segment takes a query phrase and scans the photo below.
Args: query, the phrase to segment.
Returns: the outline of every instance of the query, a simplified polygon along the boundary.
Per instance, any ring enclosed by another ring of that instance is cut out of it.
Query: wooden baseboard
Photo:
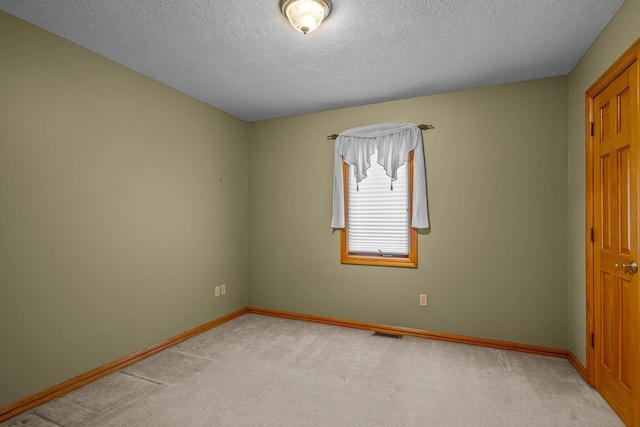
[[[61,396],[96,380],[173,346],[222,324],[230,321],[247,313],[249,309],[244,308],[187,331],[161,342],[77,376],[32,395],[0,408],[0,422]]]
[[[571,364],[587,383],[588,383],[587,376],[587,371],[578,358],[570,351],[569,350],[567,357],[568,360]]]
[[[569,353],[567,350],[561,349],[488,339],[434,332],[410,328],[390,326],[364,322],[339,319],[326,317],[259,308],[255,307],[249,307],[247,312],[251,313],[296,320],[300,320],[333,325],[351,328],[368,330],[391,334],[397,334],[465,344],[507,350],[529,353],[540,355],[564,358],[568,358]]]

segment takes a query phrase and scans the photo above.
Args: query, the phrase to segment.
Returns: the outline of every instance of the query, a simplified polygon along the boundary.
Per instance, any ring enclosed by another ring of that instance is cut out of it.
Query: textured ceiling
[[[280,13],[278,0],[0,0],[1,9],[231,114],[249,121],[406,98],[469,88],[568,74],[621,5],[624,0],[334,0],[332,13],[317,31],[304,35],[294,30]]]

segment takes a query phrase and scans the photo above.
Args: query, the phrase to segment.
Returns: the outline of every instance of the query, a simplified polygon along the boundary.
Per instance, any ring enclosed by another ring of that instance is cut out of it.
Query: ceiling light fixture
[[[331,10],[331,5],[329,0],[280,0],[281,11],[295,29],[305,34],[309,32],[314,31],[329,14]]]

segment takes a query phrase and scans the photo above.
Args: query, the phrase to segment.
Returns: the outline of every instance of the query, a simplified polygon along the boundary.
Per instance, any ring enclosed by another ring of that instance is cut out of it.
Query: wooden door
[[[593,302],[593,338],[594,386],[628,426],[640,426],[639,399],[639,345],[638,285],[640,274],[636,265],[639,261],[638,222],[638,184],[640,176],[638,166],[638,64],[636,59],[614,77],[609,76],[605,86],[592,98],[593,130],[593,201],[594,253]]]

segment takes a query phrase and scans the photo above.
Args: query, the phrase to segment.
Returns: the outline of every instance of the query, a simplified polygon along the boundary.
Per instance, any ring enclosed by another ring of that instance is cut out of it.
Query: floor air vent
[[[375,331],[374,331],[372,335],[375,336],[385,337],[390,338],[401,339],[403,335],[386,333]]]

